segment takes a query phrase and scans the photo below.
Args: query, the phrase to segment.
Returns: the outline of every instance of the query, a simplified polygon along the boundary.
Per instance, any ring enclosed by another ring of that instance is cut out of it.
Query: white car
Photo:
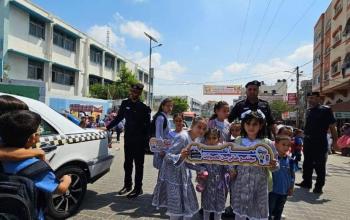
[[[73,123],[43,103],[39,101],[19,96],[11,95],[23,101],[29,106],[30,110],[41,115],[42,119],[41,128],[41,143],[37,145],[42,148],[46,153],[46,157],[55,173],[58,178],[68,174],[72,176],[72,182],[68,192],[63,195],[52,195],[49,201],[49,215],[55,219],[59,219],[66,218],[76,213],[83,200],[84,196],[86,192],[87,184],[94,182],[105,174],[109,172],[114,156],[110,154],[108,146],[108,138],[106,132],[95,129],[83,129]],[[9,95],[11,94],[0,93],[0,95]]]

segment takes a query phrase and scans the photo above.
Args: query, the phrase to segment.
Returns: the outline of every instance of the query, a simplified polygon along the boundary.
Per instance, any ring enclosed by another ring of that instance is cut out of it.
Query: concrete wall
[[[62,48],[58,46],[54,45],[53,44],[52,61],[54,62],[77,69],[78,69],[78,66],[76,64],[76,53]]]
[[[46,57],[46,44],[45,40],[29,35],[29,16],[26,12],[22,11],[16,7],[10,6],[10,19],[8,39],[8,49],[12,49],[28,54],[45,59]],[[47,35],[46,37],[45,39],[47,39]]]
[[[75,94],[75,87],[73,86],[58,84],[54,82],[52,82],[52,86],[50,91],[50,95],[55,95],[70,96],[74,96]]]
[[[23,80],[27,80],[28,78],[28,59],[27,57],[11,53],[8,53],[7,57],[8,59],[8,63],[10,67],[10,70],[8,75],[10,79]]]

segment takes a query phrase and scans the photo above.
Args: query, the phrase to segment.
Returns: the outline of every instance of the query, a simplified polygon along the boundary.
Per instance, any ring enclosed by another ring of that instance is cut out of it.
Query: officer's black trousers
[[[312,176],[314,168],[317,175],[315,187],[317,187],[321,188],[325,185],[326,165],[327,153],[322,149],[321,151],[314,146],[308,146],[305,142],[304,148],[304,152],[303,173],[303,180],[305,184],[311,187],[312,185]]]
[[[132,188],[132,177],[133,165],[135,162],[135,189],[141,189],[142,187],[143,173],[144,166],[145,150],[145,141],[141,141],[134,138],[134,140],[129,140],[132,138],[125,138],[124,153],[125,151],[124,172],[125,170],[124,186],[128,188]]]

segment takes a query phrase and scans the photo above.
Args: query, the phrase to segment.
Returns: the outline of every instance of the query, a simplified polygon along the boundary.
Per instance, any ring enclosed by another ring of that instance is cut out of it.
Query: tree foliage
[[[276,100],[271,102],[270,107],[273,115],[275,119],[281,119],[281,116],[283,112],[293,111],[292,110],[292,108],[284,101],[278,100]]]
[[[107,84],[103,85],[98,83],[90,86],[90,96],[95,98],[104,99],[123,99],[128,97],[129,92],[131,85],[132,85],[138,82],[138,81],[131,71],[125,67],[122,67],[118,75],[119,79],[115,82],[111,84]]]
[[[180,113],[184,112],[188,110],[189,106],[186,99],[185,99],[178,97],[174,97],[173,99],[172,97],[173,103],[173,109],[172,114]]]

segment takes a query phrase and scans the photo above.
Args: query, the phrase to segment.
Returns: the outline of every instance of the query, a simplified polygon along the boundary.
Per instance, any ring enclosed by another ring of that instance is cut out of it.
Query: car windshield
[[[186,116],[185,115],[184,120],[186,123],[187,127],[191,127],[192,123],[193,117]]]

